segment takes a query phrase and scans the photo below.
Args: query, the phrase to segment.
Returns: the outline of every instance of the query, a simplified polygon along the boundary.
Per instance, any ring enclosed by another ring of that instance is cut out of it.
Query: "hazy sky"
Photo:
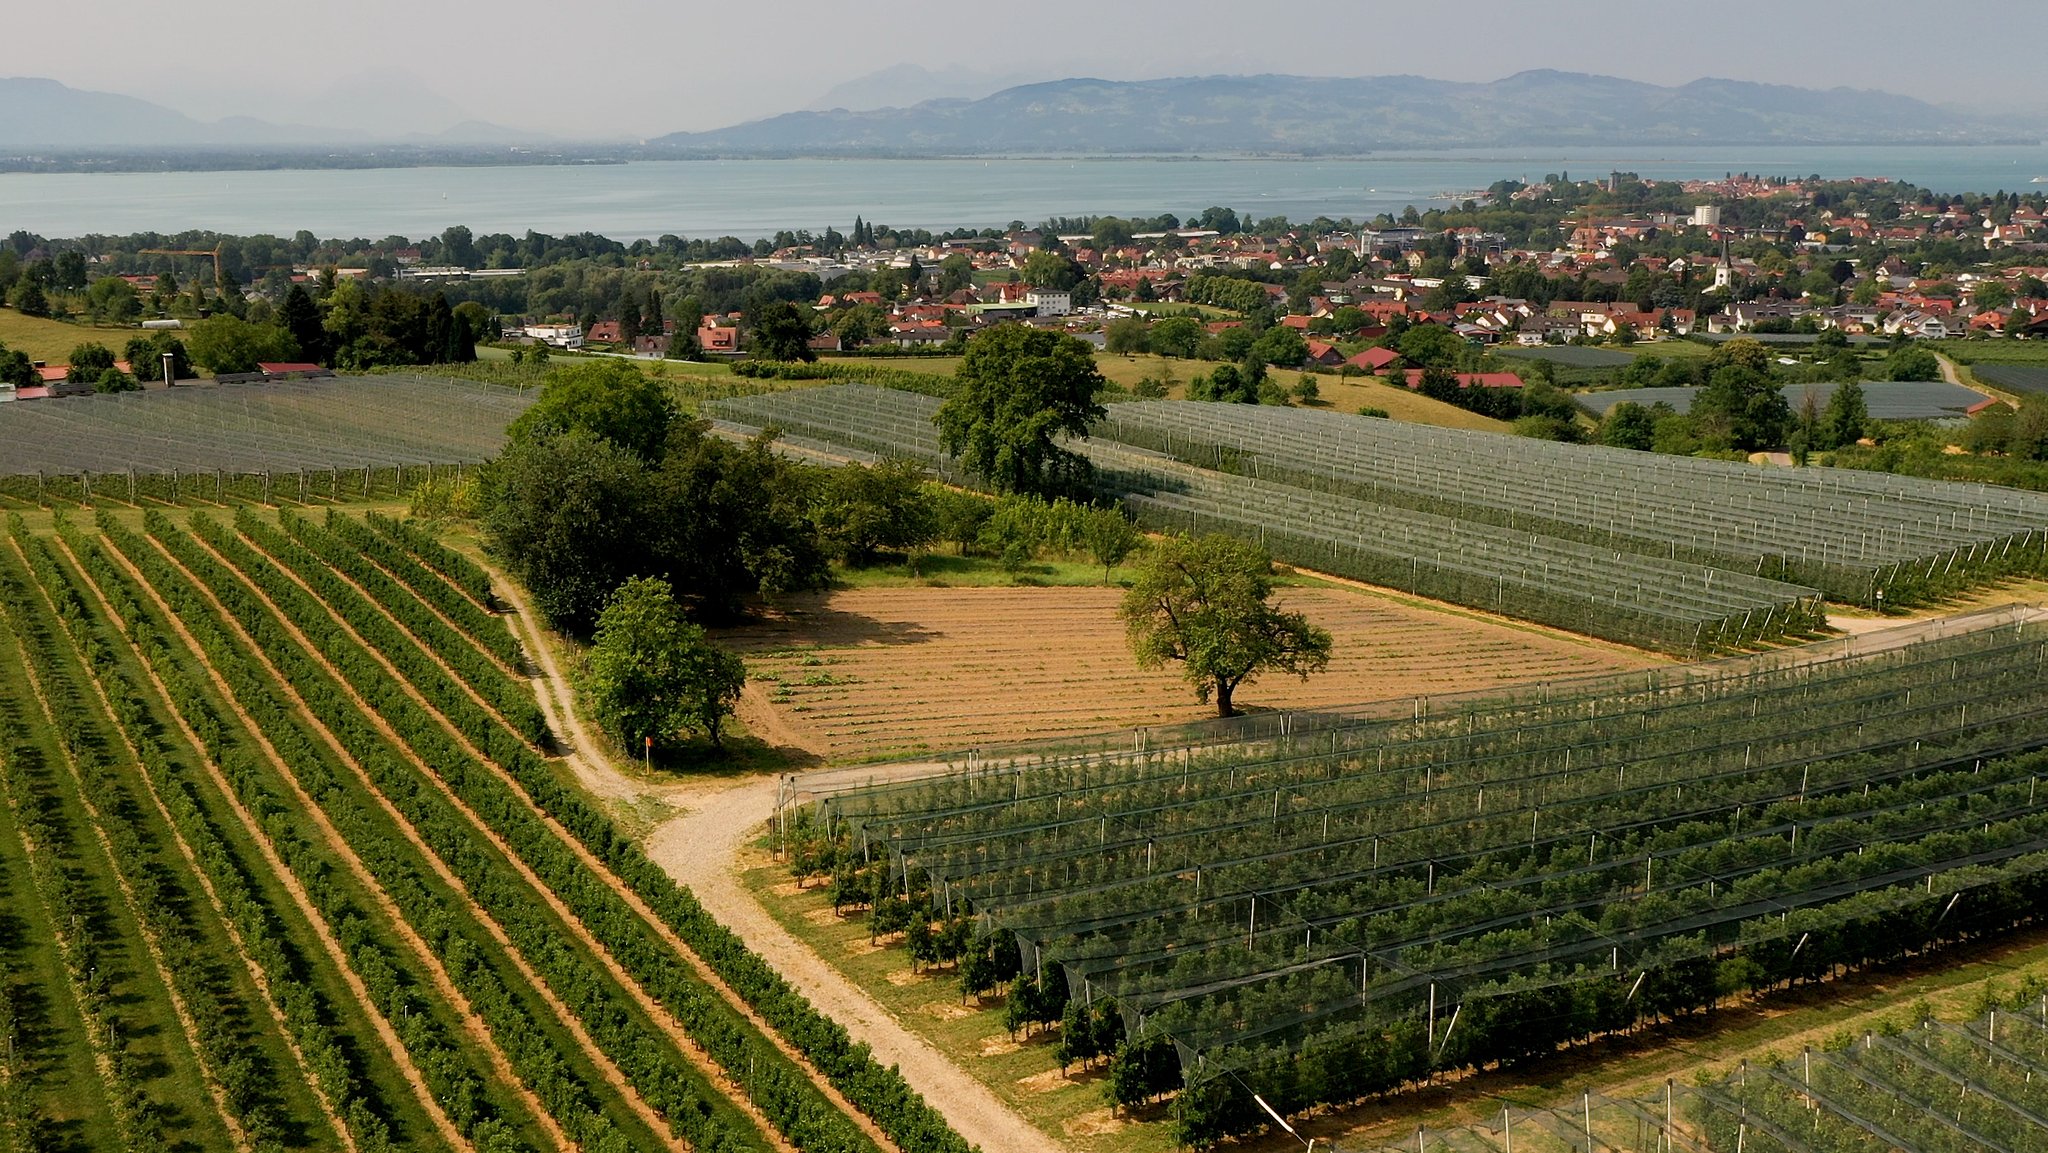
[[[0,69],[146,97],[207,119],[234,114],[332,124],[381,124],[416,117],[432,130],[463,116],[580,138],[621,138],[714,127],[802,107],[836,84],[898,63],[1050,79],[1079,74],[1119,79],[1225,72],[1363,75],[1402,73],[1480,81],[1539,66],[1677,84],[1706,75],[1810,86],[1880,88],[1960,106],[2048,110],[2040,46],[2048,41],[2048,1],[1988,0],[1952,7],[1911,0],[1473,0],[1391,3],[1380,0],[1039,0],[1034,4],[780,0],[704,3],[693,0],[495,0],[489,4],[437,0],[68,0],[7,5],[5,41],[17,48]]]

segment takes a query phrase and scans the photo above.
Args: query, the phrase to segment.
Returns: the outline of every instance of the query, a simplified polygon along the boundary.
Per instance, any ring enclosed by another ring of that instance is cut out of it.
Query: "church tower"
[[[1727,238],[1722,239],[1722,251],[1720,261],[1715,265],[1714,272],[1713,287],[1715,291],[1730,292],[1733,287],[1733,268]]]

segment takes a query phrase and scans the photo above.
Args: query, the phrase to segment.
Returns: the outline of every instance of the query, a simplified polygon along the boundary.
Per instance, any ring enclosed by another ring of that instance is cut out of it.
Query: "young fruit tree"
[[[655,578],[635,578],[619,586],[599,619],[595,640],[588,657],[588,679],[596,716],[602,726],[630,752],[647,747],[676,747],[691,733],[703,732],[715,747],[722,747],[722,727],[743,687],[746,672],[741,659],[710,644],[703,629],[687,620],[667,583]]]
[[[1155,668],[1177,661],[1202,702],[1214,699],[1219,717],[1235,716],[1234,693],[1241,685],[1270,670],[1306,677],[1327,667],[1332,641],[1328,632],[1312,624],[1303,614],[1283,611],[1271,603],[1273,570],[1270,556],[1261,548],[1216,533],[1198,538],[1170,537],[1151,545],[1119,610],[1134,654],[1142,667]]]

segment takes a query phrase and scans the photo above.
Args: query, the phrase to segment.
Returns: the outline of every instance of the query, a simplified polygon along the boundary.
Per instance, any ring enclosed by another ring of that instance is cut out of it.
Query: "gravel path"
[[[691,890],[707,911],[734,932],[824,1013],[841,1024],[855,1040],[867,1043],[880,1063],[892,1066],[969,1142],[987,1153],[1064,1153],[1066,1147],[1023,1118],[936,1048],[910,1030],[775,921],[735,876],[735,859],[742,845],[773,811],[778,783],[775,777],[756,777],[708,792],[689,786],[662,789],[647,786],[619,772],[570,706],[574,695],[543,636],[531,605],[515,583],[494,572],[494,592],[512,608],[515,630],[539,672],[533,682],[551,726],[570,743],[568,762],[582,785],[601,796],[625,799],[651,794],[688,810],[656,827],[643,846],[650,859]],[[854,771],[864,778],[886,772],[926,776],[944,766],[912,765]],[[848,775],[842,770],[815,774],[822,778]]]
[[[878,1062],[896,1065],[907,1082],[943,1113],[961,1135],[987,1153],[1056,1153],[1065,1147],[1001,1102],[988,1088],[891,1015],[774,920],[733,873],[735,854],[773,808],[777,782],[764,778],[696,801],[689,813],[658,826],[644,846],[651,859],[692,889],[699,901],[825,1013],[842,1024],[854,1038],[870,1045]]]

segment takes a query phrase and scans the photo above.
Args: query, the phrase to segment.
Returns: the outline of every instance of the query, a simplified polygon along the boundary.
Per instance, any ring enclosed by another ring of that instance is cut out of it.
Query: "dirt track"
[[[621,800],[651,793],[688,810],[655,829],[643,844],[649,858],[690,889],[708,912],[740,936],[820,1010],[846,1028],[854,1039],[868,1044],[879,1062],[892,1065],[970,1142],[988,1153],[1058,1153],[1063,1147],[999,1101],[987,1088],[886,1013],[875,1001],[835,971],[781,927],[738,882],[732,866],[739,848],[773,809],[777,781],[771,777],[752,778],[733,785],[653,790],[621,774],[569,706],[574,696],[520,589],[500,575],[494,585],[514,611],[515,630],[540,671],[534,685],[556,731],[566,736],[573,750],[567,760],[580,782],[600,796]]]

